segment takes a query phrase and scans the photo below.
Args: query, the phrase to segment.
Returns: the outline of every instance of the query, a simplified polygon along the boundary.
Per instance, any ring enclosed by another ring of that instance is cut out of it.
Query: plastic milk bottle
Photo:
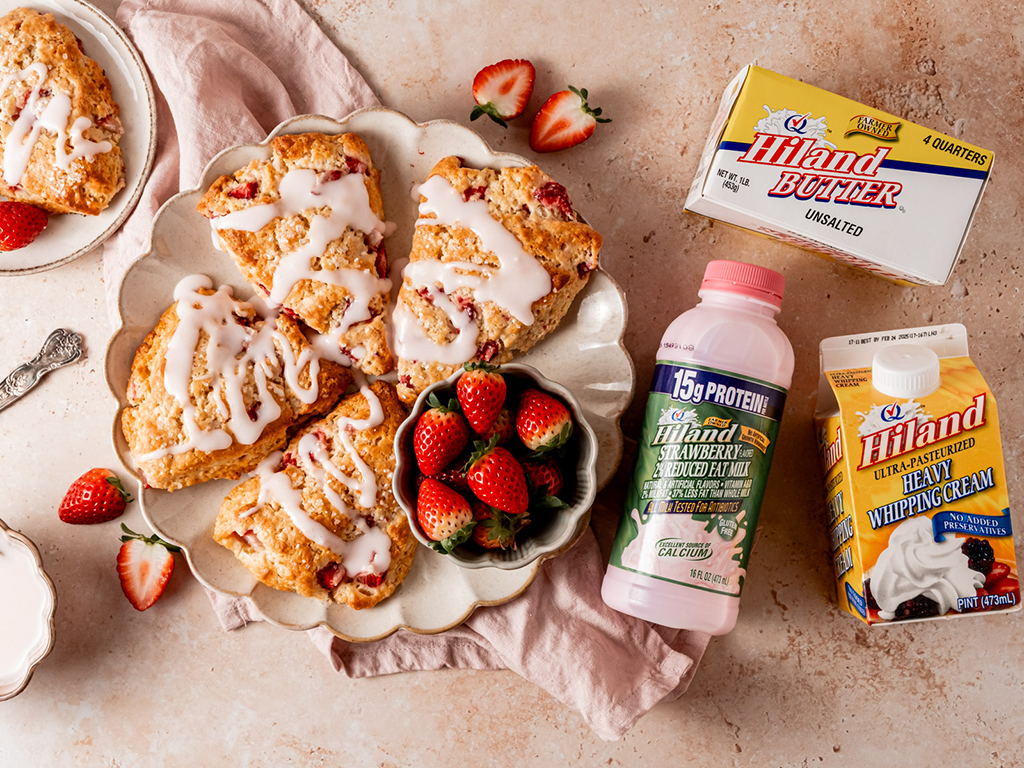
[[[746,567],[794,364],[792,345],[775,321],[783,297],[784,276],[766,268],[719,259],[708,264],[700,290],[701,303],[674,320],[661,339],[636,462],[602,590],[603,599],[611,608],[666,626],[724,635],[735,626]]]

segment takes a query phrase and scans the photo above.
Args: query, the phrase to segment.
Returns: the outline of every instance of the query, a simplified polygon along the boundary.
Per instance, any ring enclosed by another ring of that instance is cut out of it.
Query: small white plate
[[[517,570],[462,569],[443,556],[421,546],[409,575],[394,596],[363,612],[262,586],[227,550],[213,541],[212,530],[223,498],[236,481],[212,481],[171,493],[141,486],[136,493],[147,521],[160,536],[182,547],[198,580],[224,595],[249,595],[268,621],[296,630],[323,625],[345,640],[375,640],[402,628],[421,633],[438,633],[461,623],[476,606],[507,602],[525,589],[534,577],[539,563]],[[258,145],[243,145],[226,150],[209,163],[199,188],[178,194],[161,208],[154,222],[150,251],[129,269],[119,291],[119,309],[122,325],[108,344],[105,367],[108,384],[120,407],[113,428],[113,445],[126,469],[139,479],[120,427],[120,412],[126,405],[125,392],[135,351],[173,299],[173,288],[181,278],[194,273],[208,274],[216,284],[230,284],[239,298],[253,295],[230,256],[213,248],[210,223],[195,211],[198,201],[215,179],[269,154],[268,140]],[[617,421],[633,395],[634,367],[621,342],[626,323],[626,302],[620,289],[604,271],[597,269],[559,328],[518,361],[530,365],[574,392],[598,438],[597,486],[609,482],[621,458],[622,438]],[[523,166],[528,161],[515,155],[493,153],[476,133],[461,125],[443,120],[419,125],[400,113],[378,107],[359,111],[340,121],[320,116],[301,116],[284,122],[272,134],[357,132],[366,142],[381,173],[386,215],[398,228],[384,243],[392,263],[409,253],[417,214],[417,202],[410,194],[442,157],[456,154],[475,167]]]
[[[19,615],[17,619],[27,623],[18,626],[19,632],[8,637],[19,637],[21,641],[29,641],[28,647],[20,649],[23,655],[19,655],[20,666],[0,680],[0,702],[12,698],[24,690],[30,681],[35,669],[52,650],[55,639],[54,620],[57,596],[52,580],[45,573],[38,549],[26,536],[7,527],[4,521],[0,519],[0,537],[4,540],[0,548],[0,557],[13,557],[16,562],[19,558],[28,561],[19,564],[31,571],[28,579],[37,583],[28,585],[28,593],[38,600],[33,607],[32,614],[27,621],[25,615]],[[3,621],[9,621],[13,618],[5,614]],[[6,662],[3,668],[8,669]]]
[[[93,5],[83,0],[0,0],[0,17],[19,7],[28,7],[43,13],[52,12],[56,20],[69,28],[82,42],[86,54],[101,66],[110,81],[114,99],[121,108],[120,120],[125,131],[119,143],[126,168],[125,188],[118,192],[107,209],[97,216],[71,214],[51,215],[47,227],[33,243],[24,248],[0,254],[0,276],[21,275],[49,270],[67,263],[94,249],[119,228],[138,202],[151,169],[156,147],[156,110],[154,93],[142,59],[130,41],[111,19]]]

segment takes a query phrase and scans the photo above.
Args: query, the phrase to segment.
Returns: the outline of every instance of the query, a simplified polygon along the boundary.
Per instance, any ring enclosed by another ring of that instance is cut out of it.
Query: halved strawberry
[[[550,152],[565,149],[580,143],[592,135],[597,123],[611,122],[608,118],[600,117],[602,110],[590,108],[587,102],[588,96],[587,90],[569,86],[569,90],[557,92],[544,103],[534,118],[528,143],[535,152]]]
[[[481,363],[468,362],[464,366],[465,371],[456,384],[456,394],[464,414],[472,429],[479,434],[484,434],[493,426],[504,403],[507,386],[497,367]]]
[[[421,415],[414,430],[414,452],[420,471],[427,476],[433,475],[445,468],[461,452],[468,442],[470,431],[465,419],[458,411],[459,406],[457,401],[453,399],[446,405],[442,404],[435,394],[431,393],[427,401],[431,407]]]
[[[0,205],[0,251],[12,251],[25,247],[33,242],[48,224],[48,216],[44,210],[28,204],[10,201],[2,201]]]
[[[178,547],[169,544],[156,536],[147,537],[132,531],[122,523],[121,528],[125,535],[121,536],[122,543],[117,558],[117,568],[122,590],[133,606],[141,612],[152,606],[163,593],[174,569],[174,559],[172,553],[180,551]]]
[[[432,548],[443,553],[450,553],[454,548],[468,539],[475,524],[471,507],[465,498],[439,481],[428,477],[423,480],[419,488],[417,502],[417,520],[425,535],[436,543]]]
[[[509,451],[497,445],[497,439],[493,438],[489,443],[474,443],[476,450],[470,460],[467,478],[471,489],[477,498],[492,506],[514,515],[523,514],[528,509],[529,501],[526,480],[522,467]]]
[[[573,423],[571,414],[566,406],[554,396],[537,389],[529,389],[522,394],[516,418],[517,433],[525,446],[536,453],[542,453],[557,449],[565,445],[572,433]]]
[[[485,114],[503,127],[508,127],[505,121],[521,114],[532,93],[535,77],[535,68],[530,61],[523,59],[508,59],[488,66],[477,73],[473,83],[473,93],[477,106],[473,110],[470,117],[471,121]]]

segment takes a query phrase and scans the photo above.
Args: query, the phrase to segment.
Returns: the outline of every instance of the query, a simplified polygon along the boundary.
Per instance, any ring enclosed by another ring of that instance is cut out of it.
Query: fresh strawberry
[[[498,436],[497,440],[497,444],[502,445],[507,443],[516,435],[515,419],[512,411],[508,408],[502,408],[499,413],[494,423],[489,430],[482,434],[482,438],[485,442],[489,442],[496,435]]]
[[[522,113],[532,93],[535,77],[535,67],[530,61],[523,59],[508,59],[488,66],[477,73],[473,83],[473,93],[477,106],[472,111],[470,119],[474,121],[485,114],[503,127],[507,127],[506,120],[516,117]]]
[[[47,213],[43,210],[34,206],[19,202],[3,201],[0,205],[0,251],[11,251],[22,248],[32,243],[47,225],[48,219]]]
[[[573,424],[571,415],[567,407],[555,397],[537,389],[529,389],[522,394],[516,418],[516,429],[521,440],[528,449],[537,453],[542,453],[557,449],[565,445],[572,433]]]
[[[550,152],[565,149],[580,143],[592,135],[597,123],[608,123],[610,119],[601,117],[601,108],[591,109],[587,103],[588,94],[586,89],[579,89],[569,86],[569,90],[561,91],[554,94],[544,103],[534,118],[528,143],[535,152]]]
[[[436,479],[459,492],[467,492],[470,490],[466,476],[466,466],[468,458],[462,459],[457,459],[448,466],[433,476]]]
[[[472,429],[479,434],[484,434],[493,426],[504,403],[506,392],[506,382],[496,367],[481,363],[468,362],[464,365],[465,373],[457,380],[456,393],[464,414]]]
[[[108,469],[94,468],[74,481],[65,495],[59,507],[59,518],[65,522],[75,524],[91,524],[105,522],[119,517],[124,511],[127,503],[133,500],[123,487],[120,480]]]
[[[464,497],[439,481],[425,477],[419,488],[417,503],[417,520],[426,536],[435,542],[434,548],[439,552],[448,553],[468,539],[475,524],[471,507]]]
[[[174,568],[173,552],[179,552],[179,548],[171,545],[156,536],[147,537],[133,532],[122,523],[121,528],[125,535],[120,536],[122,543],[117,558],[117,567],[122,589],[126,597],[137,610],[143,611],[152,606],[162,594],[170,578]]]
[[[473,506],[473,515],[477,523],[472,532],[473,541],[485,549],[515,549],[516,545],[515,538],[519,517],[515,518],[481,501],[477,501]]]
[[[473,493],[481,500],[494,507],[514,515],[523,514],[528,509],[529,501],[526,480],[522,467],[512,454],[506,449],[497,446],[497,440],[493,439],[488,443],[477,442],[475,446],[476,450],[470,460],[467,475],[467,480]]]
[[[550,495],[557,496],[563,486],[563,476],[556,462],[551,459],[538,461],[536,460],[523,462],[523,468],[529,484],[535,495],[545,496]]]
[[[470,434],[469,428],[464,418],[458,411],[458,404],[456,400],[451,400],[444,406],[433,392],[427,401],[431,407],[420,416],[414,431],[414,451],[420,471],[429,476],[439,472],[456,458],[466,445]]]

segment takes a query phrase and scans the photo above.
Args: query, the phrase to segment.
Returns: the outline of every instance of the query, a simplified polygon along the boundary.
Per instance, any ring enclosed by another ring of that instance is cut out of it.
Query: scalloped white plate
[[[164,538],[182,546],[198,580],[223,594],[250,596],[268,621],[294,630],[323,625],[345,640],[364,641],[382,638],[401,628],[421,633],[441,632],[462,622],[477,605],[493,605],[508,601],[523,591],[534,578],[540,561],[519,570],[466,570],[422,546],[418,549],[414,566],[396,594],[373,608],[362,612],[262,586],[227,550],[214,542],[211,533],[222,499],[236,482],[214,481],[171,493],[139,486],[137,493],[146,520]],[[180,278],[201,271],[218,283],[233,285],[237,297],[249,297],[253,292],[240,275],[231,258],[213,247],[209,222],[194,210],[204,191],[218,177],[270,153],[266,142],[227,149],[210,162],[198,189],[180,193],[163,205],[154,222],[150,251],[130,268],[121,286],[118,305],[123,324],[110,341],[106,355],[106,380],[119,406],[113,429],[113,444],[125,468],[139,479],[119,425],[134,352],[172,300],[173,288]],[[575,393],[599,439],[598,487],[610,481],[621,458],[622,438],[617,421],[632,397],[635,377],[632,362],[621,343],[627,311],[623,293],[607,274],[598,269],[558,330],[517,361],[531,365]],[[283,123],[271,134],[357,132],[365,140],[380,171],[387,218],[398,226],[385,243],[392,262],[409,253],[417,210],[411,191],[443,156],[458,155],[477,168],[527,165],[525,158],[492,152],[477,134],[458,124],[441,120],[419,125],[398,112],[371,107],[339,121],[319,116],[299,116]]]
[[[94,249],[116,231],[134,208],[140,197],[152,166],[156,145],[156,110],[154,93],[145,67],[139,54],[127,37],[109,17],[93,5],[83,0],[0,0],[0,17],[19,7],[28,7],[41,12],[52,12],[56,20],[69,28],[82,42],[87,55],[101,66],[110,81],[114,99],[121,108],[120,118],[125,131],[119,143],[126,168],[125,186],[112,200],[107,209],[97,216],[69,214],[50,216],[48,225],[35,242],[24,248],[0,254],[0,276],[23,275],[52,269],[67,263]]]
[[[55,638],[54,616],[56,608],[57,594],[53,582],[46,573],[37,547],[28,537],[10,528],[0,518],[0,534],[8,543],[4,548],[22,549],[34,561],[28,565],[33,571],[33,576],[38,582],[37,588],[43,596],[37,607],[37,612],[29,625],[35,629],[35,640],[28,650],[15,674],[0,680],[0,701],[11,699],[23,691],[29,683],[36,668],[47,656],[54,646]],[[7,554],[0,548],[0,558]],[[9,621],[11,617],[5,615],[4,620]]]

